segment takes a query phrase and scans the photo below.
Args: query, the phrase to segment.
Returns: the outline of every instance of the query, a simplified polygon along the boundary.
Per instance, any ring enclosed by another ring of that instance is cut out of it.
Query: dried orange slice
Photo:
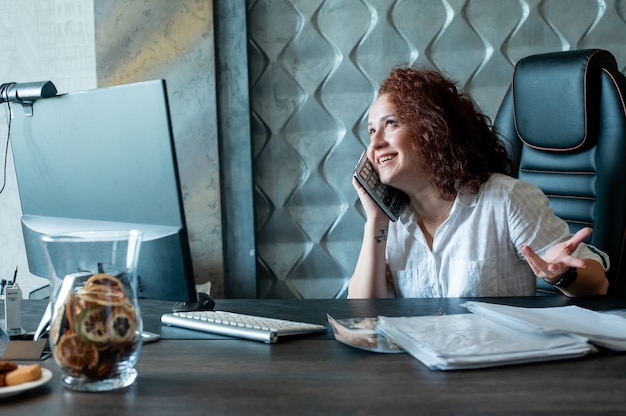
[[[107,318],[106,308],[102,307],[87,307],[80,312],[76,320],[75,331],[82,340],[99,345],[107,343],[108,339],[107,329],[105,325]]]
[[[115,308],[106,322],[107,331],[109,335],[111,342],[118,344],[126,343],[131,341],[134,339],[136,330],[138,325],[137,317],[135,310],[131,305],[127,307],[123,307]]]
[[[90,288],[84,287],[75,292],[75,297],[82,302],[83,306],[88,306],[90,304],[96,304],[104,306],[120,306],[129,302],[128,299],[122,291],[116,290],[108,290],[102,286],[97,289],[93,286],[88,287]]]
[[[106,287],[110,290],[119,291],[123,292],[124,288],[122,282],[117,278],[109,274],[104,273],[100,273],[91,276],[85,283],[84,287],[89,288],[93,286],[102,286]]]
[[[59,340],[55,347],[55,357],[59,363],[61,365],[72,371],[83,371],[94,367],[98,364],[99,356],[97,348],[93,345],[84,341],[75,333],[66,332]]]

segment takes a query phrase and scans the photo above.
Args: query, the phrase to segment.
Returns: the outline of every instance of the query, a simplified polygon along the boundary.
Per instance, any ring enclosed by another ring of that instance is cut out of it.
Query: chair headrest
[[[597,139],[595,132],[598,130],[601,73],[604,68],[609,68],[610,72],[617,71],[617,64],[613,55],[606,50],[590,49],[534,55],[521,59],[516,65],[512,82],[515,126],[520,139],[530,147],[552,151],[566,152],[587,148],[594,145]]]

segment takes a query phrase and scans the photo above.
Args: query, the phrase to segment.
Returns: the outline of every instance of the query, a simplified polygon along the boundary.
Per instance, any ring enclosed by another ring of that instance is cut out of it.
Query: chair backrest
[[[555,214],[567,221],[573,233],[587,225],[595,229],[588,242],[607,253],[612,265],[607,275],[609,282],[609,293],[626,295],[626,278],[621,277],[625,271],[626,189],[626,78],[619,70],[614,56],[606,50],[591,49],[533,55],[522,59],[516,64],[512,81],[498,112],[494,123],[517,166],[512,175],[539,186],[548,197]]]

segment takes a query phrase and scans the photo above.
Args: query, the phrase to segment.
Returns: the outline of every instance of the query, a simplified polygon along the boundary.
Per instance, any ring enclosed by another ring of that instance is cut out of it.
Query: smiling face
[[[386,94],[378,97],[370,109],[368,123],[368,131],[370,138],[370,144],[367,149],[368,158],[375,166],[379,174],[381,182],[393,186],[406,192],[410,192],[422,176],[413,142],[412,135],[407,125],[400,124],[394,108]]]

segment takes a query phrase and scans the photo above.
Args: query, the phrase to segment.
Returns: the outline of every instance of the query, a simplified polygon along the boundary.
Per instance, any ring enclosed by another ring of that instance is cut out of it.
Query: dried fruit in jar
[[[107,332],[110,337],[111,342],[118,344],[127,343],[131,341],[135,338],[135,332],[137,328],[137,316],[135,310],[132,306],[128,305],[126,306],[114,308],[106,323]]]
[[[107,314],[106,308],[101,306],[89,306],[80,311],[76,320],[75,327],[75,331],[82,340],[95,344],[97,346],[106,344],[109,339],[106,326]]]
[[[99,353],[97,348],[93,345],[82,340],[76,333],[71,332],[67,332],[60,337],[55,347],[55,357],[59,363],[71,371],[78,373],[85,371],[96,366],[99,360]]]

